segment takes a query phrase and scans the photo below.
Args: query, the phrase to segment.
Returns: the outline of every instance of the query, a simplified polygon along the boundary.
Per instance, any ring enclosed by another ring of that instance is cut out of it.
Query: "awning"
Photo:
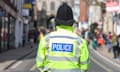
[[[4,8],[3,9],[14,17],[17,18],[17,12],[15,11],[3,1],[1,0],[0,1],[0,7]]]

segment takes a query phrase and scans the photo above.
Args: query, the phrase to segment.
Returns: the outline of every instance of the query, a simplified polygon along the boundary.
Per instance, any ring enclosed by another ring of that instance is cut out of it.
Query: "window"
[[[55,3],[53,2],[51,2],[50,6],[51,4],[50,8],[51,6],[51,10],[55,10]]]
[[[47,6],[45,1],[43,1],[42,8],[46,10]]]

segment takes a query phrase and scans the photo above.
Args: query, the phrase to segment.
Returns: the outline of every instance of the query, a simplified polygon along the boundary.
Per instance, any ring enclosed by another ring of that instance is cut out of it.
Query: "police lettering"
[[[52,46],[52,51],[57,51],[68,52],[72,52],[73,48],[73,45],[71,44],[57,43],[53,43]]]

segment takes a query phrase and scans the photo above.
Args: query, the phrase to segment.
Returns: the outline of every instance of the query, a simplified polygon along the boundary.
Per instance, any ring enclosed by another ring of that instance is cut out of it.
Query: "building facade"
[[[17,13],[17,17],[15,27],[15,48],[19,48],[22,44],[23,36],[23,23],[24,25],[23,19],[22,12],[24,0],[14,0],[15,4],[16,2],[16,7],[18,11]]]
[[[80,22],[84,22],[88,20],[88,1],[86,0],[80,0],[80,15],[79,20]]]
[[[117,23],[117,18],[114,22],[114,14],[119,13],[120,8],[119,4],[120,6],[119,1],[120,0],[106,0],[106,4],[105,2],[106,6],[106,13],[104,17],[104,26],[103,30],[105,33],[112,32],[117,34],[115,35],[119,35],[120,33],[120,29],[119,31],[120,27],[120,26],[118,22]],[[118,19],[118,21],[119,21],[119,20]]]
[[[0,50],[1,52],[7,50],[15,48],[15,22],[17,18],[17,10],[15,6],[15,3],[11,0],[0,0],[0,36],[1,34],[0,39]]]
[[[16,8],[17,6],[18,11],[16,23],[15,28],[15,32],[16,30],[15,34],[16,38],[15,36],[15,44],[16,48],[20,48],[18,47],[23,46],[27,44],[28,42],[28,35],[29,29],[32,29],[33,27],[33,16],[34,8],[33,10],[34,0],[13,0],[16,1],[17,5]]]
[[[28,35],[27,37],[28,34],[29,26],[33,24],[30,24],[30,20],[32,23],[33,9],[34,0],[0,0],[0,36],[1,34],[0,39],[0,52],[6,50],[12,49],[14,48],[18,48],[23,45],[23,40],[26,36],[26,41],[28,41],[27,39]],[[22,36],[26,35],[25,36],[25,37]]]
[[[47,13],[47,15],[51,15],[51,14],[55,15],[59,6],[64,2],[66,2],[73,8],[74,1],[72,0],[36,0],[37,7],[38,11],[42,11],[40,10],[45,9]]]
[[[74,5],[73,9],[74,15],[74,19],[77,21],[79,21],[80,12],[79,8],[80,4],[80,0],[74,0]]]
[[[73,0],[36,0],[36,5],[37,15],[36,13],[37,17],[36,15],[37,19],[37,26],[42,26],[46,28],[47,27],[47,23],[46,19],[50,17],[51,16],[55,16],[57,12],[58,7],[64,2],[66,2],[73,8],[74,3]]]

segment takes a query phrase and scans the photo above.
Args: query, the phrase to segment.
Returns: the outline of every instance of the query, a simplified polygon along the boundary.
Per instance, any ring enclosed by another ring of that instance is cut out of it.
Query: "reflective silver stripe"
[[[38,57],[38,60],[41,62],[43,62],[44,59],[40,57]]]
[[[58,61],[67,61],[78,62],[78,58],[72,57],[61,57],[51,56],[47,56],[48,61],[49,60]]]
[[[77,37],[65,36],[51,36],[48,38],[63,38],[74,39],[79,39]]]
[[[79,37],[78,36],[77,40],[79,43],[80,45],[82,43],[82,39]]]
[[[54,68],[50,68],[48,66],[44,66],[44,68],[43,69],[44,71],[47,71],[47,72],[81,72],[81,70],[79,68],[74,68],[74,69],[54,69]],[[83,70],[82,71],[83,71]]]
[[[78,38],[76,44],[76,50],[75,54],[77,58],[79,58],[80,48],[79,47],[81,43],[82,42],[80,38]]]
[[[51,54],[50,53],[49,46],[49,35],[46,39],[46,43],[47,55]]]
[[[87,72],[87,70],[82,70],[79,72]]]
[[[88,58],[86,61],[80,62],[80,64],[85,65],[83,64],[88,64],[89,60]]]
[[[80,52],[80,47],[79,49],[80,44],[78,42],[77,40],[76,50],[75,55],[76,53],[77,58]]]
[[[80,72],[80,69],[76,68],[77,69],[50,69],[50,72]]]
[[[48,50],[49,46],[49,37],[47,37],[46,40],[46,47]]]
[[[50,70],[49,69],[46,65],[43,70],[46,71]]]

